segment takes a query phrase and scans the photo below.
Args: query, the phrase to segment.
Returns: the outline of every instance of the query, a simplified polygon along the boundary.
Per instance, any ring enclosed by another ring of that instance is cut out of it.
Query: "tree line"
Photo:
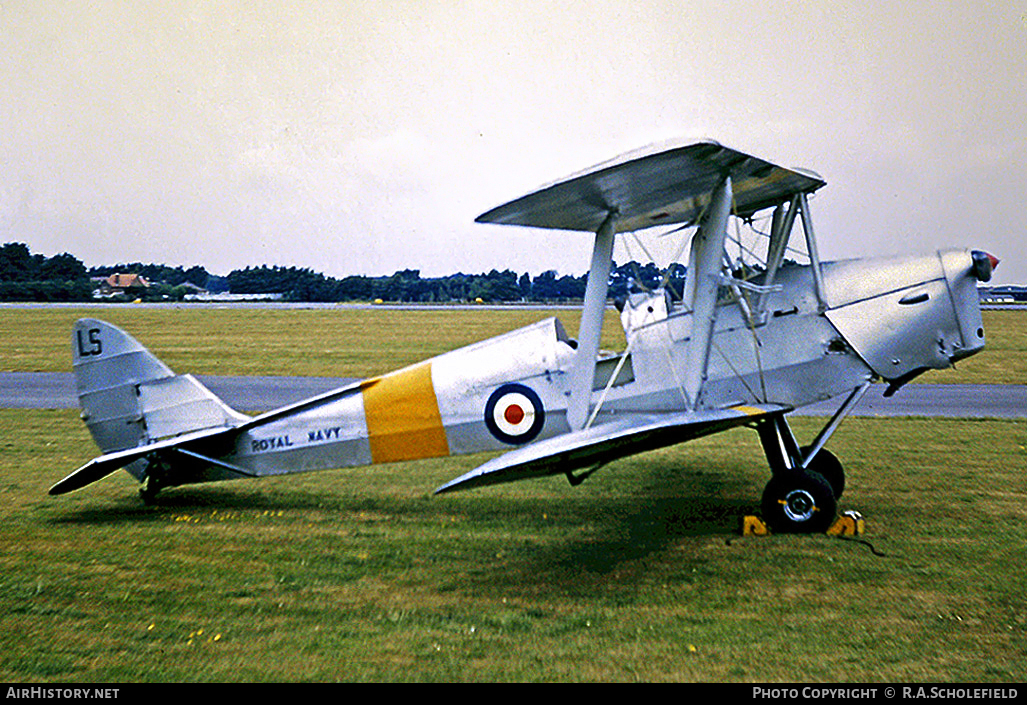
[[[489,302],[545,302],[564,303],[581,301],[584,296],[588,275],[560,275],[556,270],[548,270],[533,277],[528,273],[518,274],[511,270],[492,270],[487,273],[473,274],[458,273],[439,277],[422,277],[418,269],[405,269],[388,276],[373,277],[360,275],[333,278],[307,268],[264,266],[233,270],[226,278],[229,292],[241,294],[279,293],[286,301],[307,302],[385,301],[413,303],[439,303],[480,301]],[[633,261],[612,267],[610,278],[610,297],[619,298],[636,289],[652,289],[664,284],[676,297],[680,296],[686,269],[680,265],[672,265],[668,274],[651,263],[643,265]]]
[[[248,267],[234,270],[226,276],[211,275],[202,265],[188,268],[134,262],[88,268],[72,254],[64,253],[49,257],[32,253],[24,243],[8,243],[0,246],[0,301],[92,301],[97,278],[117,273],[141,275],[152,284],[142,298],[154,300],[181,299],[195,287],[211,291],[238,294],[277,294],[285,301],[309,302],[387,301],[416,303],[483,302],[574,302],[583,299],[588,275],[560,275],[555,269],[533,276],[506,269],[477,274],[458,273],[439,277],[422,277],[418,269],[404,269],[387,276],[351,275],[337,278],[306,268],[271,266]],[[628,263],[613,267],[610,279],[610,296],[622,297],[635,288],[655,288],[666,280],[671,291],[679,294],[685,268],[674,264],[667,274],[651,264]]]
[[[117,273],[139,274],[153,284],[146,292],[132,295],[156,300],[181,299],[191,290],[186,283],[201,288],[208,286],[211,277],[204,268],[199,266],[188,268],[139,263],[127,263],[87,268],[83,262],[71,254],[63,253],[50,257],[32,253],[25,243],[12,242],[0,245],[0,301],[62,301],[77,302],[93,300],[93,293],[96,288],[95,279]]]
[[[243,294],[276,293],[291,301],[320,301],[333,302],[377,300],[416,303],[439,303],[482,300],[488,302],[538,301],[567,301],[582,298],[586,277],[560,276],[554,271],[545,272],[533,279],[526,273],[520,275],[510,270],[492,270],[488,273],[474,274],[458,273],[440,277],[422,277],[418,269],[405,269],[388,276],[376,277],[357,275],[335,278],[307,269],[261,266],[232,271],[227,278],[230,292]]]

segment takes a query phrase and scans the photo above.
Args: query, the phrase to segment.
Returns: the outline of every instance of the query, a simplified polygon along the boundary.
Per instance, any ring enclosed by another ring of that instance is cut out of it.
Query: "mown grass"
[[[155,308],[126,306],[96,308],[0,308],[0,371],[32,371],[55,372],[70,371],[70,333],[73,322],[80,317],[97,317],[118,325],[136,337],[177,372],[218,375],[279,375],[367,377],[420,361],[437,354],[496,335],[551,316],[559,317],[572,337],[577,331],[579,310],[497,310],[291,309],[180,307]],[[987,340],[986,351],[959,363],[956,370],[931,371],[917,381],[949,383],[1027,384],[1027,311],[984,311]],[[602,345],[610,350],[623,350],[625,343],[618,317],[612,310],[606,317]]]
[[[92,456],[92,444],[74,411],[0,411],[0,533],[0,680],[11,682],[254,681],[949,681],[1022,682],[1027,676],[1027,613],[1022,586],[1027,498],[1027,423],[1007,421],[850,419],[830,444],[847,465],[850,483],[841,504],[868,517],[862,541],[816,536],[740,537],[739,518],[755,509],[767,474],[755,434],[743,429],[612,464],[579,488],[555,478],[431,498],[429,490],[482,460],[469,457],[183,488],[166,492],[159,507],[141,505],[134,481],[122,472],[60,499],[45,496],[49,484]],[[795,430],[807,439],[820,422],[798,419]]]

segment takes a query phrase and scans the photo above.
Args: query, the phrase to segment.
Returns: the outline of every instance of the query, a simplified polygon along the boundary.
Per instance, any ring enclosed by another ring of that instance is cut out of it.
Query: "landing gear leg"
[[[145,485],[139,491],[140,496],[144,504],[148,506],[152,505],[156,502],[156,498],[161,489],[166,486],[166,468],[158,459],[154,458],[148,460],[145,478]]]
[[[761,502],[763,518],[775,532],[808,533],[826,531],[833,521],[837,510],[836,493],[830,481],[816,470],[821,467],[829,467],[830,463],[817,460],[825,452],[822,448],[812,460],[818,462],[804,464],[804,452],[799,447],[783,415],[776,415],[758,423],[757,430],[773,474],[764,491]],[[842,467],[835,461],[839,474]]]

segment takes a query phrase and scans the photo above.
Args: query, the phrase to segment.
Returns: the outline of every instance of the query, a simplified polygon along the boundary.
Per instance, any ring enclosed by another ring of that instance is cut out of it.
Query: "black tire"
[[[778,473],[768,483],[764,491],[761,504],[764,519],[773,531],[781,533],[821,533],[827,530],[835,518],[837,503],[830,483],[817,472],[802,472]]]
[[[823,447],[814,457],[808,466],[807,471],[815,472],[819,474],[830,483],[835,499],[839,499],[843,494],[845,487],[845,477],[844,470],[840,462],[834,454]],[[809,446],[802,448],[803,456],[808,452]]]

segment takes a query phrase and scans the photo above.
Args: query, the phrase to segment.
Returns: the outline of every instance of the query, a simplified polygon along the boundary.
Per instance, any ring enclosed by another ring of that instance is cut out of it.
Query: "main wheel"
[[[768,483],[764,491],[761,504],[764,519],[774,531],[782,533],[817,533],[827,531],[834,519],[837,507],[835,496],[830,483],[819,473],[807,471],[803,472],[782,472],[775,475]]]
[[[813,458],[806,470],[816,472],[829,482],[832,488],[835,499],[841,498],[845,488],[845,477],[843,468],[840,462],[834,454],[823,447]],[[801,449],[804,456],[808,451],[809,445]]]

